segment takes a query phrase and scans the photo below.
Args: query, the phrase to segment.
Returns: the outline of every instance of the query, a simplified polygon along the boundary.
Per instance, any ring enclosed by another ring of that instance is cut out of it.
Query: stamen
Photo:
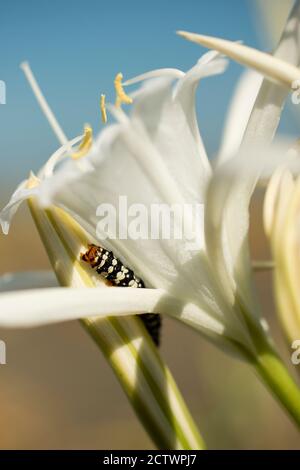
[[[79,147],[77,152],[71,154],[72,159],[79,159],[86,155],[90,149],[93,141],[93,132],[91,126],[87,125],[86,125],[84,129],[84,135],[81,143]]]
[[[69,158],[71,152],[70,151],[74,145],[78,144],[83,139],[84,135],[80,135],[68,142],[68,144],[62,146],[52,154],[46,163],[43,167],[38,174],[38,177],[41,179],[47,178],[53,175],[54,170],[57,163],[68,157]]]
[[[116,94],[116,100],[115,105],[116,107],[120,107],[122,103],[126,104],[130,104],[133,102],[132,98],[128,96],[125,92],[123,88],[122,81],[123,77],[122,73],[118,73],[115,78],[114,82]]]
[[[100,103],[101,114],[102,118],[102,122],[105,123],[107,122],[107,118],[106,107],[105,101],[106,97],[105,94],[101,94]]]
[[[45,98],[31,70],[30,66],[28,62],[23,62],[20,66],[24,73],[40,106],[49,123],[57,137],[62,146],[68,144],[68,140],[52,111]]]

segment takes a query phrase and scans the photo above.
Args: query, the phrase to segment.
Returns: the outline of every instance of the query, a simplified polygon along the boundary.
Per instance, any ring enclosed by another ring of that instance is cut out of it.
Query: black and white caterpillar
[[[132,270],[122,264],[122,262],[114,256],[113,252],[107,250],[97,245],[90,244],[87,251],[81,255],[81,259],[89,264],[90,266],[96,270],[99,275],[107,280],[113,286],[123,287],[144,288],[145,286],[143,281],[136,276]],[[152,313],[145,313],[140,315],[139,315],[152,339],[158,347],[160,342],[161,318],[160,315]]]

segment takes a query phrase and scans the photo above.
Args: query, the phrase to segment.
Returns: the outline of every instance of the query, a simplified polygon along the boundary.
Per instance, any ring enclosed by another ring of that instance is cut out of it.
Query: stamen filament
[[[68,144],[68,140],[66,136],[53,113],[42,92],[31,70],[30,66],[28,62],[23,62],[20,66],[24,73],[40,106],[50,125],[53,131],[57,137],[62,146]]]

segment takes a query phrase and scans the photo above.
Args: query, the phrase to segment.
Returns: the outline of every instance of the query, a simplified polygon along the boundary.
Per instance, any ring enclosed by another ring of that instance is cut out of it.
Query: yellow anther
[[[102,122],[105,123],[107,122],[107,117],[105,101],[105,94],[101,94],[100,103],[100,107],[102,119]]]
[[[116,94],[116,99],[115,106],[120,107],[122,103],[127,104],[131,104],[133,101],[125,92],[123,88],[122,81],[123,77],[122,73],[118,73],[115,78],[114,82]]]
[[[88,125],[86,125],[84,129],[84,135],[80,145],[77,152],[72,153],[71,156],[74,159],[78,159],[86,155],[90,149],[93,141],[93,133],[92,128]]]

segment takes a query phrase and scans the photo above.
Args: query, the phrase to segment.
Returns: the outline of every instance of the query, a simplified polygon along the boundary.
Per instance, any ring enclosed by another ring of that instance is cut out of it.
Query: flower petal
[[[266,232],[270,239],[271,243],[272,253],[276,268],[274,271],[274,277],[275,293],[280,320],[290,342],[292,342],[299,337],[300,331],[300,309],[299,286],[299,210],[300,181],[299,178],[295,181],[291,173],[285,166],[277,170],[270,180],[267,190],[264,203],[264,223]]]
[[[288,95],[289,90],[282,86],[271,82],[266,78],[262,84],[259,92],[244,135],[243,146],[251,145],[254,141],[257,145],[259,141],[263,145],[270,143],[273,139],[279,124],[280,118],[284,103]],[[299,67],[300,61],[299,36],[300,36],[300,1],[297,0],[286,23],[284,30],[278,45],[274,53],[274,57],[285,60],[287,67],[289,63]]]
[[[299,339],[300,329],[300,307],[299,284],[299,238],[300,178],[298,177],[295,183],[291,181],[291,175],[285,175],[280,188],[279,201],[279,214],[275,224],[273,244],[273,252],[277,268],[275,272],[275,281],[277,300],[280,314],[282,322],[290,340]]]
[[[153,79],[154,78],[169,77],[173,79],[177,79],[182,77],[186,74],[185,73],[178,69],[170,68],[165,68],[161,69],[158,69],[141,74],[123,82],[123,86],[127,86],[135,84],[145,80]]]
[[[200,311],[196,305],[190,304],[183,305],[181,301],[167,294],[163,289],[139,289],[115,287],[108,289],[86,288],[59,288],[30,290],[0,293],[0,327],[9,328],[29,328],[84,318],[98,318],[110,316],[124,316],[143,313],[145,312],[167,314],[179,318],[186,323],[203,332],[214,340],[222,341],[222,337],[224,333],[224,326],[209,316],[204,314],[204,322]],[[223,340],[229,348],[230,336]]]
[[[248,311],[253,312],[253,318],[257,317],[259,310],[256,303],[255,294],[252,284],[251,267],[247,243],[247,236],[249,224],[249,203],[255,182],[255,174],[244,169],[238,165],[239,159],[235,158],[226,163],[219,166],[214,173],[208,189],[207,196],[205,218],[205,231],[206,245],[211,267],[215,274],[216,281],[228,304],[232,306],[231,314],[241,325],[241,330],[247,330],[243,317],[238,308],[241,301]]]
[[[278,39],[283,29],[292,7],[294,3],[294,0],[284,0],[286,1],[278,0],[255,0],[256,5],[254,11],[258,13],[260,22],[262,22],[262,26],[266,28],[268,37],[274,44]]]
[[[38,195],[39,193],[39,184],[40,180],[51,177],[56,165],[64,159],[69,157],[70,149],[81,140],[82,136],[77,136],[77,137],[69,141],[54,152],[39,172],[37,178],[32,173],[29,179],[23,181],[16,189],[7,205],[0,211],[0,222],[3,233],[8,234],[11,222],[17,211],[22,203],[27,200]],[[34,179],[37,184],[30,186],[30,178]],[[83,166],[78,164],[76,165],[80,168]]]
[[[242,75],[238,82],[233,95],[225,121],[220,149],[219,150],[216,164],[220,164],[236,155],[242,141],[249,119],[252,110],[260,88],[263,78],[259,73],[250,70],[246,70]]]
[[[173,90],[167,81],[161,87],[161,92],[156,94],[156,98],[154,102],[154,93],[149,89],[144,88],[144,92],[134,106],[132,116],[132,123],[143,128],[152,144],[163,158],[171,173],[178,179],[180,174],[180,186],[191,194],[184,195],[199,201],[203,199],[203,190],[210,175],[210,166],[198,127],[195,106],[195,94],[199,81],[203,78],[224,72],[228,62],[217,53],[213,51],[202,56],[195,66],[190,69],[183,77],[179,79]]]
[[[300,70],[296,67],[278,58],[250,47],[231,41],[187,32],[183,31],[179,31],[178,34],[191,41],[209,48],[215,49],[240,63],[256,70],[275,82],[279,83],[290,89],[291,89],[293,82],[300,79]]]
[[[163,290],[149,289],[115,288],[108,289],[86,288],[60,288],[29,290],[4,293],[0,294],[0,326],[8,328],[20,327],[25,328],[95,316],[102,317],[116,315],[127,315],[138,314],[142,312],[157,312],[157,302],[167,310],[169,305],[170,313],[174,307],[175,300],[169,298]]]
[[[0,277],[0,292],[20,290],[23,289],[32,289],[47,287],[56,287],[58,284],[57,280],[53,271],[29,271],[27,272],[20,272],[6,273]]]
[[[253,314],[253,318],[259,315],[259,310],[252,285],[252,275],[248,243],[249,213],[250,199],[258,179],[264,172],[269,175],[286,159],[286,142],[278,142],[270,147],[252,147],[239,152],[237,156],[217,168],[214,173],[208,189],[206,205],[205,222],[205,228],[206,244],[212,266],[221,285],[227,294],[227,299],[233,306],[239,300]]]
[[[38,195],[38,187],[31,188],[27,188],[28,180],[24,180],[17,188],[11,197],[10,201],[8,203],[2,210],[0,213],[0,221],[2,230],[4,234],[8,234],[9,230],[12,218],[13,218],[21,204],[26,200],[31,197]]]
[[[282,221],[282,216],[287,209],[287,197],[292,193],[294,185],[292,174],[284,167],[280,167],[273,175],[268,185],[264,201],[264,210],[263,215],[264,227],[267,237],[273,237],[277,228],[281,232],[283,220]],[[281,223],[278,223],[279,219]]]

